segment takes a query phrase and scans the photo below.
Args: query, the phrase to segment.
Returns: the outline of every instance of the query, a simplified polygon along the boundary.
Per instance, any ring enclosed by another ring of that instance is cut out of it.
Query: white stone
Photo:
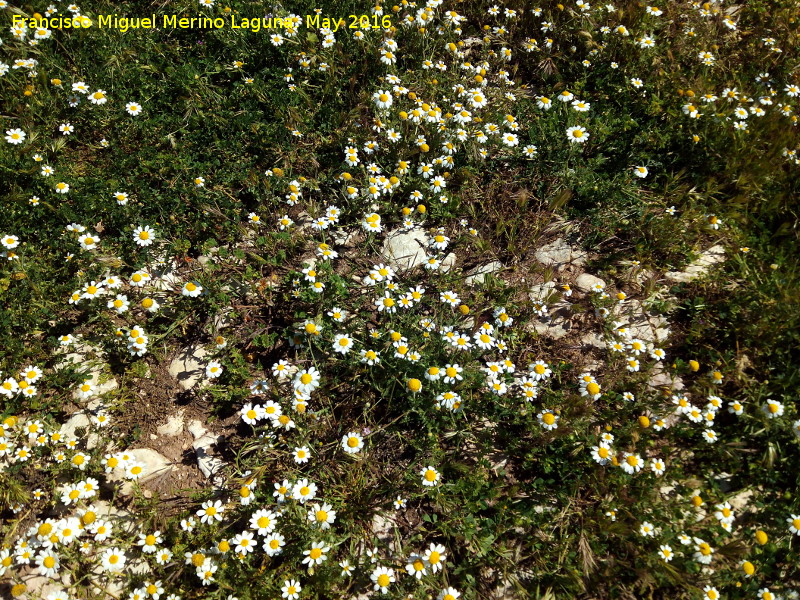
[[[30,565],[23,566],[18,572],[19,578],[27,588],[25,598],[41,598],[46,599],[50,593],[61,592],[69,589],[71,583],[70,578],[70,574],[63,568],[55,580],[48,577],[40,575],[32,560]]]
[[[116,380],[113,376],[108,375],[110,368],[108,364],[104,362],[105,354],[101,348],[87,343],[77,342],[72,347],[73,352],[68,353],[53,367],[57,371],[72,366],[78,366],[89,371],[85,378],[94,386],[93,399],[119,387]],[[86,402],[78,391],[73,390],[73,398],[84,405]],[[89,358],[92,354],[96,358]]]
[[[666,371],[661,362],[657,362],[651,369],[648,383],[649,387],[661,389],[666,388],[673,391],[681,391],[685,387],[682,379],[678,376],[672,376]]]
[[[566,336],[572,329],[571,324],[563,313],[557,311],[547,318],[531,320],[527,329],[535,331],[538,334],[545,337],[556,340],[560,339]],[[569,306],[569,303],[563,303]]]
[[[182,410],[168,417],[168,421],[157,428],[157,434],[164,436],[178,436],[183,432],[184,424],[184,411]]]
[[[97,433],[92,430],[92,425],[89,414],[82,411],[73,414],[60,428],[61,435],[68,439],[81,439],[85,440],[85,445],[87,450],[91,450],[97,447],[99,442],[99,437]],[[80,428],[84,428],[84,437],[79,437],[75,431]]]
[[[188,390],[194,387],[204,377],[206,364],[205,358],[208,354],[205,348],[199,344],[194,344],[181,350],[178,356],[174,358],[169,367],[169,373],[178,380],[184,390]]]
[[[224,481],[222,473],[226,465],[222,460],[210,454],[212,447],[219,439],[206,429],[199,420],[192,420],[187,427],[194,439],[192,446],[195,452],[199,468],[205,477],[209,479],[217,486],[221,486]]]
[[[711,266],[725,261],[725,250],[723,246],[719,245],[715,245],[705,251],[694,261],[682,271],[672,271],[665,273],[665,279],[679,283],[692,281],[708,273]]]
[[[594,286],[598,284],[605,286],[605,282],[601,279],[588,273],[583,273],[576,279],[575,287],[580,291],[586,293],[593,291]]]
[[[156,451],[148,448],[128,449],[124,452],[131,455],[133,460],[143,466],[144,474],[137,480],[140,485],[169,474],[175,467],[171,461]],[[119,490],[121,495],[130,495],[133,491],[133,483],[125,478],[125,470],[118,465],[107,478],[109,483],[122,483]]]
[[[539,284],[535,284],[530,287],[529,296],[532,301],[546,301],[553,292],[556,284],[552,281],[548,281]]]
[[[498,261],[492,261],[490,263],[478,266],[469,271],[466,275],[465,282],[468,285],[475,285],[484,283],[486,275],[495,273],[502,269],[503,265]]]
[[[580,342],[587,350],[591,348],[601,349],[601,350],[606,348],[606,344],[603,336],[593,332],[590,332],[581,337]]]
[[[447,272],[451,270],[455,264],[456,260],[456,256],[454,253],[450,253],[442,259],[439,269],[439,271],[443,272]]]
[[[543,246],[536,250],[534,257],[541,263],[546,266],[552,266],[560,268],[567,264],[571,264],[577,266],[581,266],[586,263],[587,253],[580,249],[569,245],[564,239],[558,238],[552,242]]]
[[[748,512],[751,508],[756,511],[756,507],[750,505],[751,500],[755,494],[755,490],[750,488],[739,491],[727,500],[731,505],[734,511],[740,513]]]
[[[390,232],[384,242],[381,255],[387,263],[398,271],[407,271],[426,262],[430,238],[422,228],[415,227],[408,230],[402,229]]]
[[[630,332],[631,337],[640,339],[650,343],[660,343],[665,341],[669,335],[670,331],[666,317],[655,312],[645,310],[639,300],[633,299],[615,305],[612,312],[619,326],[627,326]]]

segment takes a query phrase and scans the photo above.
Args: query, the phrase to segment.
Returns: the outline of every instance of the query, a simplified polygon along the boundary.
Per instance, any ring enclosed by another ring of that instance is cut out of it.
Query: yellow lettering
[[[306,24],[307,28],[320,28],[320,15],[313,15],[308,14],[306,17]]]

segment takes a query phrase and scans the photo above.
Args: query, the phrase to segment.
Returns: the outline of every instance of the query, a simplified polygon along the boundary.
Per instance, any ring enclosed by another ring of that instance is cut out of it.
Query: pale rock
[[[192,446],[195,451],[199,469],[205,477],[209,479],[217,486],[221,486],[224,481],[222,473],[226,465],[222,460],[209,454],[213,445],[217,443],[218,438],[206,429],[199,420],[192,420],[187,427],[194,440]]]
[[[102,519],[106,519],[112,523],[112,528],[115,533],[120,532],[130,534],[139,530],[140,525],[135,515],[131,512],[125,509],[119,508],[105,500],[95,500],[93,503],[97,517]]]
[[[537,319],[530,322],[528,327],[540,335],[550,339],[557,340],[562,338],[569,334],[571,327],[569,322],[562,318],[552,319]]]
[[[664,342],[668,338],[670,331],[668,320],[664,316],[652,311],[645,310],[639,300],[631,299],[622,303],[618,303],[613,307],[612,312],[619,326],[626,326],[630,331],[631,337],[640,339],[651,344]]]
[[[589,332],[580,338],[580,342],[585,349],[589,350],[593,348],[601,350],[606,348],[607,346],[603,336],[593,332]]]
[[[124,451],[132,456],[132,460],[143,466],[144,474],[137,480],[140,485],[167,475],[175,468],[173,463],[163,455],[152,449],[148,448],[138,448]],[[107,480],[110,483],[122,483],[119,490],[120,494],[125,496],[133,494],[133,483],[125,478],[125,469],[118,466],[108,475]]]
[[[72,352],[67,353],[53,368],[57,371],[72,366],[81,366],[90,372],[84,377],[94,386],[93,399],[117,388],[118,384],[115,378],[105,374],[110,372],[110,366],[104,361],[105,352],[99,347],[79,342],[73,345]],[[73,398],[84,405],[87,401],[82,398],[77,389],[73,393]],[[92,354],[96,358],[89,358]]]
[[[82,411],[73,414],[60,428],[60,433],[67,439],[81,439],[85,440],[85,445],[87,450],[95,449],[98,446],[99,438],[98,434],[92,430],[92,425],[89,414]],[[80,427],[84,429],[84,436],[79,438],[77,431]]]
[[[430,239],[426,232],[420,227],[415,227],[411,229],[400,229],[389,232],[383,246],[382,257],[388,264],[398,271],[407,271],[426,262]]]
[[[673,391],[681,391],[685,387],[682,379],[678,376],[672,376],[666,371],[661,362],[657,362],[651,367],[650,374],[648,381],[648,385],[653,388],[661,389],[666,388]]]
[[[572,303],[561,300],[549,306],[549,313],[547,317],[533,319],[526,325],[529,331],[533,330],[538,334],[545,337],[556,340],[563,338],[573,329],[570,320]],[[552,293],[554,285],[551,281],[540,286],[551,286],[540,291],[533,291],[529,294],[532,300],[544,300]]]
[[[178,436],[183,432],[184,424],[184,411],[182,410],[170,416],[167,420],[168,421],[157,428],[157,434],[164,436]]]
[[[355,247],[357,243],[361,240],[361,232],[357,231],[349,231],[342,229],[340,229],[334,232],[333,237],[335,245],[333,249],[335,250],[337,246],[342,246],[346,248],[350,248]]]
[[[177,379],[184,390],[188,390],[194,387],[204,377],[206,364],[205,358],[208,353],[202,345],[198,344],[194,344],[181,350],[178,356],[173,359],[169,367],[169,372],[173,377]]]
[[[715,245],[703,252],[696,260],[691,263],[682,271],[672,271],[665,273],[665,278],[671,281],[679,283],[690,282],[708,273],[712,266],[725,261],[725,250],[723,246],[719,245]]]
[[[152,285],[155,290],[161,292],[170,292],[180,290],[185,283],[183,279],[178,273],[178,262],[173,259],[152,271]]]
[[[581,273],[576,280],[575,286],[577,290],[586,293],[593,292],[594,285],[600,284],[605,287],[605,282],[601,279],[588,273]]]
[[[546,301],[553,292],[556,284],[552,281],[548,281],[541,283],[532,285],[529,292],[529,296],[532,301]]]
[[[492,262],[472,268],[466,275],[465,282],[468,285],[478,285],[484,283],[486,275],[495,273],[501,270],[503,266],[499,261],[492,261]]]
[[[32,560],[30,565],[26,565],[18,570],[19,579],[24,583],[27,589],[25,598],[41,598],[45,599],[51,594],[57,592],[62,592],[70,588],[71,580],[69,572],[62,568],[61,572],[54,579],[39,574],[38,569]]]
[[[371,525],[371,531],[374,538],[387,546],[390,552],[395,553],[399,551],[395,534],[395,523],[390,519],[379,513],[374,513]]]
[[[447,272],[451,270],[455,264],[456,260],[456,256],[454,253],[450,253],[442,259],[439,269],[442,272]]]
[[[563,238],[559,238],[543,246],[536,250],[534,256],[536,260],[545,266],[551,266],[560,269],[567,264],[571,264],[577,266],[581,266],[586,263],[587,253],[580,249],[569,245]]]
[[[749,505],[755,493],[754,489],[747,488],[739,491],[733,496],[727,499],[728,501],[735,512],[740,514],[746,512],[751,509],[756,510],[756,507]]]

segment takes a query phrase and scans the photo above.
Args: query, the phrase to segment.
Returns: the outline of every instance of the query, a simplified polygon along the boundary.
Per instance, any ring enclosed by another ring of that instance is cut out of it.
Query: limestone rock
[[[605,349],[607,347],[603,336],[593,332],[590,332],[581,337],[580,342],[586,350],[590,350],[593,348],[601,350]]]
[[[453,253],[449,253],[441,262],[439,269],[442,272],[447,272],[451,270],[455,264],[456,260],[456,255]]]
[[[606,286],[605,281],[595,276],[588,273],[583,273],[577,277],[575,288],[584,293],[592,292],[595,285],[600,284]]]
[[[97,433],[92,430],[92,425],[89,414],[85,411],[81,411],[73,414],[60,428],[61,435],[68,439],[85,439],[86,450],[91,450],[97,447],[99,442],[99,437]],[[84,431],[84,436],[79,436],[76,431],[82,428]]]
[[[183,279],[178,273],[178,263],[173,259],[153,271],[152,274],[152,284],[155,290],[162,292],[169,292],[181,289],[184,283]]]
[[[199,468],[205,477],[211,480],[215,485],[220,486],[224,481],[222,473],[226,465],[223,461],[218,458],[211,455],[212,446],[217,443],[217,437],[207,430],[198,420],[194,420],[187,426],[194,439],[192,446],[195,451]]]
[[[532,285],[529,292],[529,296],[532,301],[546,301],[553,292],[556,284],[552,281],[548,281],[541,283]]]
[[[488,274],[492,274],[502,269],[503,265],[498,261],[492,261],[490,263],[478,266],[469,271],[466,275],[465,282],[468,285],[473,285],[482,284],[485,280],[485,276]]]
[[[627,326],[631,336],[652,343],[660,343],[666,340],[670,332],[668,321],[664,316],[652,311],[646,311],[638,299],[627,300],[624,304],[618,304],[612,309],[612,313],[616,318],[616,322],[621,326]]]
[[[694,261],[682,271],[672,271],[665,273],[665,278],[671,281],[679,283],[692,281],[708,273],[711,266],[725,261],[725,250],[723,246],[719,245],[715,245],[705,251]]]
[[[382,257],[388,264],[398,271],[406,271],[422,264],[426,261],[430,238],[422,228],[416,227],[408,230],[403,229],[390,232],[384,242]]]
[[[144,474],[138,479],[138,483],[141,485],[160,477],[167,475],[174,469],[174,464],[161,454],[156,451],[149,448],[140,448],[125,451],[132,456],[132,460],[139,464],[143,467]],[[125,478],[125,470],[118,466],[112,472],[107,478],[109,483],[122,483],[120,490],[120,495],[130,495],[133,491],[133,483]]]
[[[119,387],[114,376],[109,376],[110,367],[105,361],[105,352],[99,347],[87,343],[77,342],[71,348],[72,352],[67,353],[54,367],[56,371],[70,367],[81,367],[89,371],[85,378],[94,386],[93,399]],[[83,404],[88,404],[76,389],[73,394],[73,398]],[[90,399],[89,405],[93,404]]]
[[[648,385],[653,388],[661,389],[665,388],[676,392],[684,389],[684,385],[683,381],[680,377],[670,375],[664,368],[660,362],[653,365],[651,370]]]
[[[188,390],[194,387],[204,376],[206,363],[205,358],[208,353],[202,345],[198,344],[194,344],[183,349],[176,358],[174,358],[169,367],[169,373],[178,380],[184,390]]]
[[[580,249],[569,245],[563,238],[559,238],[541,247],[535,252],[534,256],[536,260],[546,266],[550,266],[555,267],[559,270],[567,264],[571,264],[579,267],[586,263],[587,253]]]
[[[167,420],[168,421],[157,428],[157,434],[164,436],[178,436],[183,432],[184,426],[184,411],[180,411],[170,416]]]

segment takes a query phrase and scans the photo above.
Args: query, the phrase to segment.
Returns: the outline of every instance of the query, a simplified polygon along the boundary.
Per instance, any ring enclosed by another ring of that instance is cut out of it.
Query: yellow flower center
[[[390,580],[389,576],[385,574],[382,574],[377,577],[377,582],[380,587],[386,587],[390,584]]]
[[[307,373],[304,373],[300,378],[301,383],[305,385],[309,384],[312,380],[313,379],[311,375]]]
[[[588,392],[592,395],[597,395],[600,391],[600,386],[596,383],[593,382],[588,384],[586,388]]]
[[[555,416],[551,413],[547,412],[549,413],[544,414],[542,418],[543,422],[548,425],[550,425],[554,424],[555,420]]]
[[[186,289],[191,292],[195,291],[197,288],[197,287],[193,282],[192,284],[191,282],[186,284]]]
[[[426,481],[431,482],[435,481],[437,477],[437,473],[431,469],[427,469],[425,473],[424,477]]]
[[[359,441],[358,438],[352,436],[348,438],[347,443],[348,447],[353,448],[357,447],[359,445]]]
[[[151,546],[156,544],[157,543],[157,539],[154,535],[150,534],[150,535],[146,536],[145,540],[146,544]]]
[[[149,233],[146,231],[141,231],[139,234],[139,239],[144,240],[150,239],[149,238]]]
[[[319,558],[322,554],[322,553],[321,549],[317,548],[312,548],[309,554],[310,558],[314,559],[315,560]]]

